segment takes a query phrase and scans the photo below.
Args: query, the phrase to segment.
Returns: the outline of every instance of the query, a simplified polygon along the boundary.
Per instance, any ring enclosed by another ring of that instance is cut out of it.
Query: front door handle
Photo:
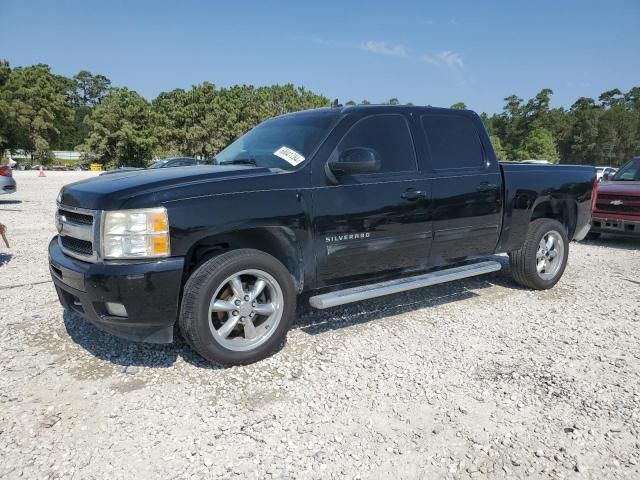
[[[475,188],[479,192],[485,192],[495,190],[497,190],[498,186],[496,184],[492,184],[487,182],[483,182]]]
[[[426,194],[424,191],[411,189],[407,189],[401,196],[401,198],[410,201],[415,201],[417,200],[426,198]]]

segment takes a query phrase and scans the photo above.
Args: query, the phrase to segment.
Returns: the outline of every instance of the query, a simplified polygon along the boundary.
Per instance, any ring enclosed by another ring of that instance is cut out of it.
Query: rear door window
[[[479,169],[484,167],[484,151],[478,133],[472,120],[462,115],[430,115],[421,115],[421,123],[430,151],[433,170],[464,169]]]

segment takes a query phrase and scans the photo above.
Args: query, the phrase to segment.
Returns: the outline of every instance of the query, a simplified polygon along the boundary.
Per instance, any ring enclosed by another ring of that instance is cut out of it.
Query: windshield
[[[612,180],[617,181],[640,181],[640,158],[637,158],[630,161],[619,170],[612,178]]]
[[[239,164],[287,170],[293,170],[303,162],[314,150],[329,131],[338,117],[338,112],[329,110],[315,110],[317,111],[299,113],[275,118],[262,123],[232,143],[218,154],[215,159],[219,165],[232,164]]]

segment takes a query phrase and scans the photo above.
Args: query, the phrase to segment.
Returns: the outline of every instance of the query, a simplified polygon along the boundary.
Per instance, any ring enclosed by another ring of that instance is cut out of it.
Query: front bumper
[[[626,219],[616,218],[598,217],[594,216],[592,219],[592,223],[591,232],[600,233],[609,233],[621,235],[640,236],[640,221],[635,221]]]
[[[129,340],[153,343],[171,343],[173,339],[173,327],[177,318],[184,261],[182,257],[148,261],[131,261],[115,263],[89,263],[80,261],[64,255],[55,236],[49,244],[49,260],[50,272],[61,303],[65,309],[75,312],[101,329],[116,336]],[[126,308],[127,317],[112,316],[107,313],[105,302],[121,303]]]

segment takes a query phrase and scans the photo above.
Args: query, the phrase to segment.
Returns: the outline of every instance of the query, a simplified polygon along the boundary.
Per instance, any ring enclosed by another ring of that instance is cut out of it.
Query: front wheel
[[[211,362],[227,366],[251,363],[271,355],[283,342],[295,316],[296,294],[292,278],[286,267],[271,255],[253,249],[242,249],[225,253],[206,261],[191,276],[185,286],[179,321],[180,328],[187,342],[202,356]]]
[[[534,220],[530,223],[526,239],[522,247],[509,253],[512,275],[516,282],[526,287],[539,290],[552,288],[560,279],[566,267],[569,251],[569,243],[564,226],[556,220],[544,218]]]

